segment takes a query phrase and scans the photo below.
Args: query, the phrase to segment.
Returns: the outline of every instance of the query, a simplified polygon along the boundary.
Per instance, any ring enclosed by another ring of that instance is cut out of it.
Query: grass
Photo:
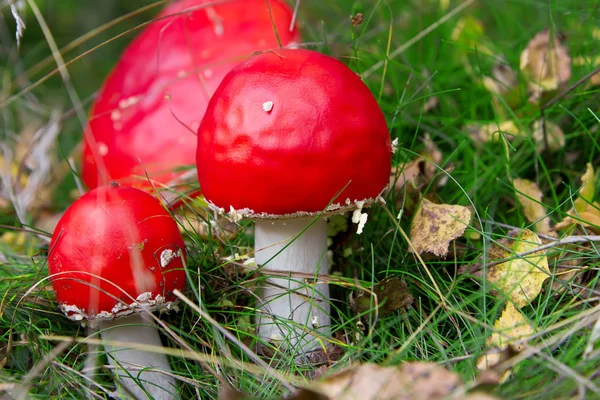
[[[438,178],[449,175],[446,185],[425,184],[418,192],[403,191],[388,196],[386,207],[373,207],[363,235],[355,235],[353,226],[334,236],[332,294],[337,343],[344,352],[329,368],[335,372],[356,361],[393,365],[409,360],[436,362],[457,373],[471,386],[479,374],[474,362],[486,349],[485,343],[505,305],[502,297],[458,269],[475,263],[513,227],[532,228],[517,201],[512,178],[526,178],[539,183],[548,214],[554,223],[563,219],[577,195],[586,163],[600,167],[598,88],[583,83],[544,110],[545,118],[562,126],[567,144],[554,153],[542,152],[530,135],[505,146],[501,141],[475,145],[464,125],[475,122],[501,122],[509,119],[525,129],[541,117],[541,104],[529,104],[524,92],[514,107],[497,100],[478,81],[489,75],[499,54],[518,72],[520,53],[537,32],[547,29],[565,36],[570,58],[583,57],[590,60],[599,55],[600,1],[479,0],[450,18],[445,18],[460,2],[452,0],[446,9],[441,1],[403,1],[303,0],[300,9],[304,39],[311,47],[343,59],[363,77],[384,110],[393,139],[398,137],[400,148],[394,157],[394,166],[414,159],[423,149],[422,137],[428,132],[444,157],[435,170]],[[261,278],[223,259],[247,253],[252,244],[250,224],[245,222],[239,236],[225,240],[188,231],[189,286],[185,296],[214,319],[214,323],[190,306],[163,318],[173,332],[163,336],[169,347],[187,349],[189,358],[171,356],[171,364],[184,383],[181,398],[218,398],[219,387],[229,385],[258,398],[280,397],[286,390],[280,380],[257,364],[255,355],[243,350],[240,344],[255,345],[252,289],[260,285]],[[45,261],[47,242],[28,232],[20,241],[4,236],[0,246],[0,390],[27,388],[30,398],[65,398],[104,397],[116,390],[109,370],[96,369],[95,384],[82,372],[88,356],[99,348],[81,343],[50,341],[46,336],[87,337],[96,335],[65,319],[60,313],[48,282]],[[514,360],[513,375],[506,383],[489,387],[496,396],[513,399],[599,398],[598,356],[585,360],[583,356],[594,321],[598,319],[598,247],[592,243],[549,249],[551,273],[567,262],[581,269],[568,280],[556,274],[546,281],[543,292],[522,310],[537,330]],[[3,14],[7,26],[2,28],[2,140],[13,146],[23,132],[46,121],[57,107],[62,113],[58,161],[63,164],[81,136],[81,129],[63,80],[57,73],[38,85],[41,79],[55,68],[55,63],[40,64],[51,52],[32,11],[27,11],[27,27],[18,56],[13,43],[14,23],[6,6]],[[399,229],[408,230],[420,194],[440,203],[467,205],[475,211],[470,231],[480,234],[456,240],[447,258],[425,257],[425,266],[412,254]],[[96,3],[66,0],[38,3],[60,48],[98,26],[151,2]],[[86,107],[123,47],[131,40],[131,33],[94,51],[69,66],[72,86]],[[348,298],[362,287],[369,289],[390,276],[406,281],[414,305],[374,319],[371,312],[356,313]],[[151,18],[152,11],[136,14],[98,33],[64,55],[66,61]],[[46,213],[57,213],[70,203],[75,183],[69,173],[50,192],[51,201],[40,205],[27,222]],[[324,371],[321,367],[297,367],[291,359],[281,358],[270,363],[287,382],[298,383]],[[486,34],[453,39],[458,22],[467,15],[479,20]],[[7,210],[0,218],[4,232],[18,234],[16,216]],[[591,62],[574,67],[570,85],[597,67]],[[348,17],[361,11],[365,17],[362,24],[353,27]],[[431,110],[425,107],[434,96],[439,104]],[[222,327],[236,339],[225,338]],[[484,46],[493,50],[492,55],[480,50]],[[394,217],[403,211],[398,226]]]

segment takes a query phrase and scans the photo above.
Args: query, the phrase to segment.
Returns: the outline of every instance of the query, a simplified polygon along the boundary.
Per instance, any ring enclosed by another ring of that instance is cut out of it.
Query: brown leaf
[[[507,64],[502,62],[499,62],[493,67],[491,76],[485,76],[483,80],[483,84],[490,92],[504,97],[507,94],[515,90],[518,85],[517,73]]]
[[[541,291],[543,282],[550,277],[547,255],[542,251],[524,255],[520,254],[534,250],[542,244],[540,239],[534,232],[524,229],[509,232],[510,239],[503,239],[489,249],[489,259],[511,259],[505,262],[490,266],[487,271],[486,280],[492,283],[512,300],[517,307],[521,308],[529,304]]]
[[[331,399],[340,400],[378,400],[382,399],[391,400],[432,400],[445,398],[462,385],[461,381],[457,375],[434,363],[414,362],[409,362],[393,367],[386,367],[373,364],[356,365],[329,377],[322,381],[311,385],[311,389],[327,396]]]
[[[378,314],[382,317],[403,308],[409,308],[412,304],[414,300],[413,296],[409,293],[407,283],[396,277],[391,277],[383,280],[374,286],[372,293],[363,291],[353,299],[357,310],[360,314],[379,304]],[[371,299],[372,295],[377,298]]]
[[[567,229],[574,225],[582,226],[590,229],[595,233],[600,233],[600,204],[597,202],[592,202],[594,198],[596,189],[595,184],[596,175],[593,166],[588,162],[586,166],[586,171],[581,178],[582,185],[578,193],[578,197],[574,201],[574,207],[567,212],[567,216],[560,223],[556,224],[555,229],[560,230]]]
[[[562,129],[556,124],[550,121],[546,121],[546,134],[547,138],[545,141],[544,137],[542,121],[538,120],[533,123],[533,128],[532,136],[539,149],[540,152],[546,150],[552,152],[558,151],[564,147],[566,141]],[[547,139],[548,148],[546,149],[546,141]]]
[[[532,94],[531,101],[538,101],[543,92],[552,92],[566,85],[571,76],[571,60],[567,50],[560,42],[556,35],[550,36],[550,32],[546,30],[537,34],[528,44],[521,54],[520,61],[520,67],[523,74],[528,80],[528,84]]]
[[[463,235],[464,231],[471,221],[471,212],[468,208],[458,205],[436,204],[424,198],[423,198],[411,224],[410,235],[411,242],[415,249],[419,254],[427,252],[431,253],[437,256],[444,256],[448,254],[449,243],[453,240]],[[414,250],[409,248],[411,252]]]
[[[551,232],[550,221],[547,215],[545,207],[542,201],[542,193],[537,184],[534,182],[524,179],[517,179],[519,178],[513,180],[514,187],[517,193],[517,197],[524,210],[524,215],[529,222],[535,223],[535,229],[537,233],[547,234]]]

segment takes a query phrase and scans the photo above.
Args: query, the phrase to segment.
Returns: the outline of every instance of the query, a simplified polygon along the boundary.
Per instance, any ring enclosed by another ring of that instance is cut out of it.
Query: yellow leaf
[[[516,137],[521,137],[525,135],[525,132],[518,127],[513,121],[508,120],[499,123],[493,122],[485,124],[476,123],[467,125],[465,128],[474,142],[484,143],[490,141],[497,141],[501,140],[503,132],[508,140],[512,140]]]
[[[600,234],[600,203],[595,202],[592,204],[585,203],[585,209],[578,212],[572,209],[568,212],[568,216],[563,219],[562,221],[555,225],[555,230],[563,230],[575,225],[582,226],[597,234]]]
[[[495,331],[487,340],[487,347],[493,349],[499,350],[482,356],[477,360],[476,365],[479,370],[486,370],[498,364],[502,361],[502,351],[510,345],[517,351],[522,351],[523,344],[515,345],[515,342],[528,337],[534,333],[533,327],[525,317],[512,303],[508,302],[501,316],[494,324]],[[500,383],[504,382],[510,375],[510,370],[504,372],[500,379]]]
[[[556,124],[550,121],[546,121],[546,133],[548,146],[547,151],[554,152],[559,150],[565,146],[565,138],[562,129]],[[546,150],[546,143],[543,132],[542,121],[538,120],[534,122],[532,136],[540,151]]]
[[[310,385],[310,390],[336,400],[432,400],[445,398],[462,386],[462,382],[457,375],[434,363],[418,362],[409,362],[396,366],[386,367],[374,364],[368,364],[356,365],[330,376],[319,382]]]
[[[499,245],[492,246],[489,253],[491,259],[511,259],[505,262],[490,266],[487,272],[486,279],[493,284],[510,298],[519,309],[527,305],[540,293],[544,281],[550,276],[547,257],[544,250],[520,256],[524,253],[533,251],[542,244],[537,234],[526,229],[509,231],[510,240],[506,239],[499,241]]]
[[[447,255],[450,242],[455,239],[463,235],[464,232],[471,220],[471,212],[468,208],[458,205],[436,204],[426,199],[422,199],[421,203],[412,221],[410,232],[410,239],[416,251],[420,254],[426,252],[432,253],[438,256],[443,256]]]
[[[586,171],[581,178],[582,185],[578,193],[578,198],[574,202],[575,209],[578,211],[584,211],[588,207],[588,203],[590,203],[593,201],[595,193],[595,172],[593,167],[591,163],[586,163]]]
[[[549,31],[544,31],[537,34],[528,44],[521,54],[520,61],[520,67],[523,74],[528,80],[529,88],[533,93],[532,100],[537,101],[543,92],[547,92],[554,91],[563,86],[568,82],[571,76],[571,61],[567,49],[563,47],[555,34],[551,39]]]
[[[542,201],[542,193],[537,184],[529,180],[517,178],[513,180],[513,184],[516,191],[518,200],[523,207],[525,216],[529,222],[535,223],[535,230],[539,233],[546,234],[552,231],[549,219]]]

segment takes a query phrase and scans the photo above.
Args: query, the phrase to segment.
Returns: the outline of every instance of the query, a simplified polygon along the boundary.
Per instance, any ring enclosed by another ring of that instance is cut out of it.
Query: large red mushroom
[[[391,165],[391,144],[385,118],[372,94],[358,76],[340,61],[317,52],[297,49],[272,52],[257,55],[235,67],[224,79],[211,100],[198,131],[197,167],[199,180],[204,195],[214,208],[236,220],[243,217],[255,219],[255,259],[257,264],[287,277],[268,279],[261,295],[258,334],[264,340],[302,355],[321,346],[315,333],[326,333],[331,323],[328,285],[319,275],[328,273],[326,223],[321,217],[353,210],[361,230],[368,216],[360,210],[379,200],[388,182]]]
[[[90,190],[111,180],[145,189],[168,187],[189,194],[189,187],[181,184],[190,175],[183,168],[194,165],[197,140],[195,134],[209,100],[224,76],[232,67],[258,50],[277,49],[299,39],[298,32],[292,21],[293,12],[283,0],[232,0],[216,2],[212,0],[179,0],[168,5],[135,39],[126,49],[101,89],[92,107],[88,126],[85,132],[82,172],[83,180]]]
[[[84,322],[99,327],[103,340],[145,345],[161,346],[161,341],[155,324],[148,313],[157,310],[172,310],[176,299],[172,290],[183,290],[187,281],[183,264],[185,257],[184,243],[175,221],[156,198],[140,189],[115,185],[99,187],[83,195],[70,206],[60,220],[51,239],[48,261],[51,282],[61,309],[70,320]],[[173,399],[177,391],[166,355],[106,344],[105,348],[110,364],[123,387],[137,399],[145,399],[147,393],[158,399]]]

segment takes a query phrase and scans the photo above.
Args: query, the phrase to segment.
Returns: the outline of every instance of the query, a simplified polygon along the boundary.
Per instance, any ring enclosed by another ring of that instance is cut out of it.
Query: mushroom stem
[[[327,244],[327,225],[325,219],[320,219],[313,224],[297,238],[292,240],[305,229],[312,220],[307,218],[288,220],[257,220],[255,226],[255,259],[257,264],[268,270],[287,272],[291,274],[286,278],[268,278],[260,296],[260,315],[258,319],[258,334],[263,340],[280,345],[287,350],[293,350],[300,355],[320,347],[320,343],[317,339],[318,335],[327,334],[331,324],[329,294],[329,286],[325,283],[314,284],[312,276],[328,273]],[[301,272],[303,276],[293,275]],[[288,244],[290,245],[277,255]]]
[[[167,374],[171,371],[166,354],[139,350],[134,346],[145,345],[162,346],[157,327],[149,317],[138,313],[111,321],[98,322],[103,341],[131,342],[135,348],[124,347],[107,343],[104,345],[109,363],[113,368],[113,373],[123,388],[137,400],[153,399],[158,400],[170,400],[179,398],[174,378]]]

